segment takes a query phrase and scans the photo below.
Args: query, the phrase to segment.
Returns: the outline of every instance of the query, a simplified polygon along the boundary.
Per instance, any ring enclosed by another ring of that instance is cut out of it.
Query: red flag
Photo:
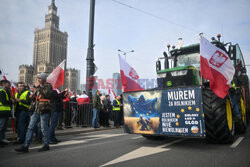
[[[48,76],[47,81],[47,82],[51,83],[51,84],[53,87],[53,89],[56,89],[64,84],[64,76],[66,60],[63,60],[61,64],[54,69],[52,73]]]
[[[218,97],[223,98],[228,94],[228,90],[230,87],[235,71],[234,67],[230,59],[226,53],[222,49],[218,48],[209,42],[208,40],[201,36],[200,47],[200,66],[201,76],[202,76],[210,81],[210,88]]]
[[[120,72],[122,84],[123,90],[124,92],[131,91],[135,91],[144,90],[140,84],[138,82],[139,76],[133,68],[120,56],[119,55],[120,67]]]

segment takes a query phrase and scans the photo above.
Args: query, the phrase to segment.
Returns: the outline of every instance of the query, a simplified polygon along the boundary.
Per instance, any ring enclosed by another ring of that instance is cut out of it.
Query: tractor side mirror
[[[159,59],[157,62],[156,60],[156,71],[160,71],[161,69],[161,63]]]

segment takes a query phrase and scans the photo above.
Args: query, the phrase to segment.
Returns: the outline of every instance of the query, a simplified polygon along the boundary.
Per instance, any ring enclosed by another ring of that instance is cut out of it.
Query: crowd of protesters
[[[18,152],[28,152],[29,147],[35,135],[35,142],[42,143],[43,140],[43,146],[37,151],[46,151],[50,149],[48,144],[56,144],[60,142],[55,135],[55,129],[63,129],[63,122],[64,124],[64,128],[70,128],[72,123],[76,124],[76,126],[85,125],[87,120],[83,118],[93,110],[93,115],[91,115],[92,125],[93,128],[106,127],[110,127],[110,121],[114,121],[114,126],[118,128],[123,124],[122,96],[118,96],[112,102],[109,95],[103,96],[98,89],[93,99],[93,108],[86,104],[92,103],[84,91],[79,97],[76,93],[71,94],[67,89],[60,92],[53,89],[50,83],[46,82],[47,75],[43,72],[37,76],[38,81],[30,89],[27,84],[20,82],[17,83],[18,92],[11,96],[11,89],[10,91],[11,83],[7,80],[1,80],[0,83],[0,146],[3,147],[9,143],[9,141],[5,139],[5,134],[8,124],[9,117],[15,118],[15,131],[17,134],[14,144],[22,144],[22,147],[14,149]]]
[[[98,128],[101,126],[106,127],[110,127],[110,125],[109,120],[114,121],[114,125],[117,129],[118,128],[122,125],[123,125],[123,116],[122,99],[122,95],[117,96],[113,101],[111,104],[110,96],[109,95],[103,96],[102,95],[99,90],[97,90],[93,102],[93,112],[92,127],[94,128]]]

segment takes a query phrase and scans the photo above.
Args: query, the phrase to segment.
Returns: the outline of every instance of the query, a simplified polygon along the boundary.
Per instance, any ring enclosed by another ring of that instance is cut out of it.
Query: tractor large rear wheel
[[[246,105],[244,101],[242,94],[240,97],[239,106],[241,114],[241,119],[239,120],[238,121],[236,125],[236,132],[240,133],[241,134],[246,132],[247,126],[247,116],[246,109]]]
[[[206,138],[209,142],[214,143],[228,144],[233,142],[234,138],[234,134],[235,128],[232,113],[231,104],[229,99],[228,98],[222,99],[215,95],[210,89],[206,88],[204,89],[203,90],[203,103],[205,122],[206,134]]]

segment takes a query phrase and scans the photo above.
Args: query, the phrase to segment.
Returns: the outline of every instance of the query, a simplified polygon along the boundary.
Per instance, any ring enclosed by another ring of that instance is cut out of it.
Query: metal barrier
[[[63,112],[64,116],[64,124],[66,128],[68,128],[72,127],[72,123],[76,125],[76,126],[89,127],[91,126],[92,122],[93,111],[93,107],[92,103],[82,103],[82,104],[75,102],[67,102],[65,103],[64,104],[64,108]]]

